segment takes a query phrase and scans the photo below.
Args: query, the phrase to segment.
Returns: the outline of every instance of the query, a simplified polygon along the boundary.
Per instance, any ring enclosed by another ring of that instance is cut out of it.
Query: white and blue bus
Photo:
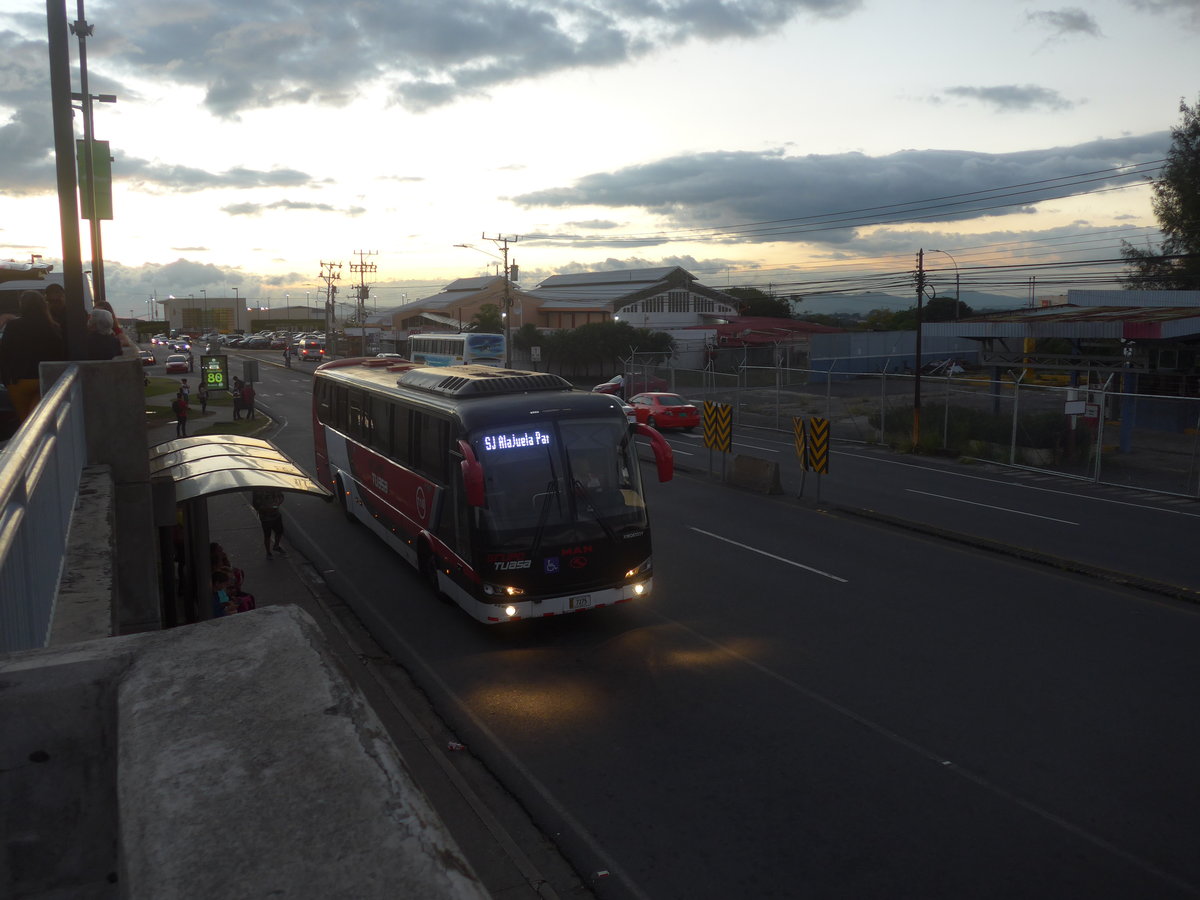
[[[416,363],[427,366],[474,365],[503,367],[505,359],[505,337],[501,334],[463,332],[459,333],[433,333],[412,335],[409,339],[409,349],[407,358]]]

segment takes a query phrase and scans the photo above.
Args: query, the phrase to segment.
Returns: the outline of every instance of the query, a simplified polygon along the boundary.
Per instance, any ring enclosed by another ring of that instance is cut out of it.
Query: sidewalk
[[[329,590],[320,575],[288,537],[288,504],[284,502],[285,553],[265,557],[261,528],[247,492],[233,492],[208,498],[209,540],[222,544],[233,565],[244,570],[244,590],[254,595],[257,607],[296,604],[316,621],[332,653],[379,717],[410,772],[492,897],[502,900],[523,898],[588,897],[592,894],[511,796],[469,752],[447,750],[455,737],[404,671],[376,643],[346,604]],[[173,420],[146,429],[149,446],[176,439]],[[215,418],[211,406],[209,415],[189,419],[189,436],[230,414],[227,408],[218,407]],[[259,409],[260,437],[264,437],[274,423]],[[148,401],[169,406],[170,394]]]

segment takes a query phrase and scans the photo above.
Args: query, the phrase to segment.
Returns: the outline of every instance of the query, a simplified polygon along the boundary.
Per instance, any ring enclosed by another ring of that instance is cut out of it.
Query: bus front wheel
[[[355,517],[350,507],[349,492],[346,486],[346,482],[340,474],[337,478],[337,485],[339,500],[344,516],[351,521],[355,521]]]
[[[422,575],[437,599],[443,601],[448,601],[448,596],[439,588],[438,575],[438,568],[434,554],[430,548],[424,546],[420,555],[420,568]]]

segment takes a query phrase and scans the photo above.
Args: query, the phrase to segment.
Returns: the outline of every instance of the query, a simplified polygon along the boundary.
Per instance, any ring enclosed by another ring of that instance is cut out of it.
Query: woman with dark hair
[[[41,397],[39,365],[42,361],[62,359],[62,337],[59,329],[50,316],[45,298],[38,291],[24,291],[19,298],[20,317],[8,322],[0,339],[0,380],[8,386],[10,398],[19,421],[24,421],[35,408]]]

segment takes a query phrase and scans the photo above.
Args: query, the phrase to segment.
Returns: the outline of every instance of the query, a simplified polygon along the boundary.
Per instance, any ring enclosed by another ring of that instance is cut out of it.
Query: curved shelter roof
[[[268,441],[252,437],[231,435],[208,435],[176,439],[158,444],[150,449],[150,469],[152,477],[168,475],[174,480],[176,502],[224,493],[262,488],[321,496],[331,500],[333,494],[306,474],[281,451]]]

